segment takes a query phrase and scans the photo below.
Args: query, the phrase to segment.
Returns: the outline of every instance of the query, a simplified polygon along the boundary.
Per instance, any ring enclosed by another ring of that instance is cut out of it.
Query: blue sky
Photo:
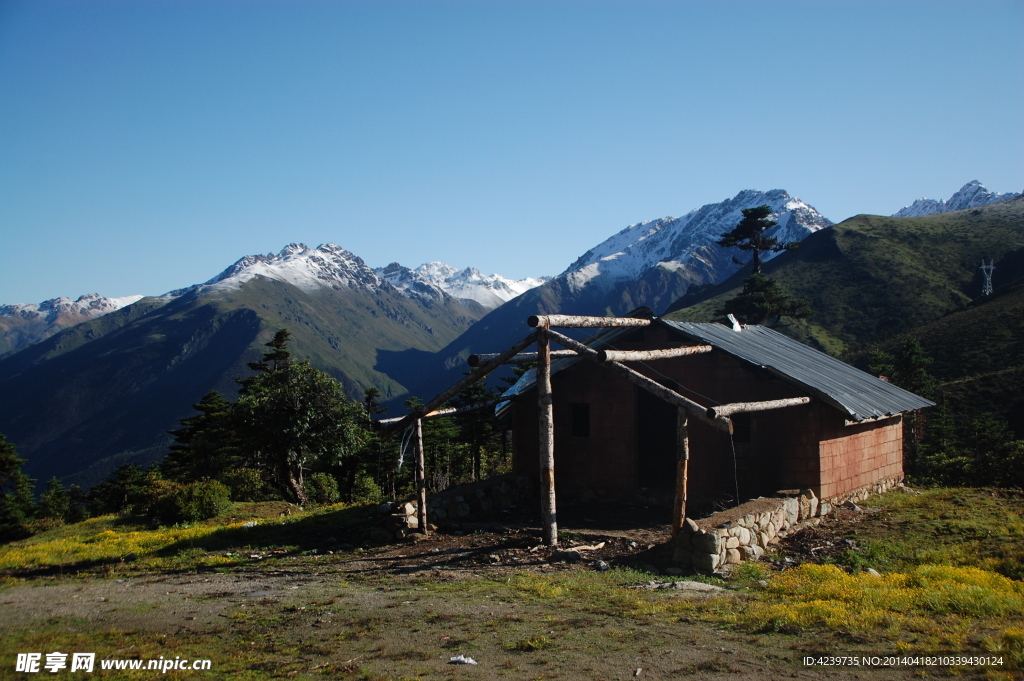
[[[1000,192],[1024,190],[1024,4],[1018,0],[845,2],[465,1],[0,0],[0,303],[37,302],[56,296],[158,294],[210,278],[244,254],[276,252],[289,242],[339,243],[375,266],[436,260],[516,277],[557,274],[587,249],[633,222],[683,213],[748,189],[784,188],[837,222],[859,212],[890,214],[919,197],[946,198],[973,178]]]

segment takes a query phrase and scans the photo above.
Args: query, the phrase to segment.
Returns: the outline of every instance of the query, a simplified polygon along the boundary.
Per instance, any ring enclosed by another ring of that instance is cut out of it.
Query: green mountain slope
[[[405,296],[388,285],[376,291],[346,287],[304,291],[280,281],[256,277],[235,290],[202,294],[190,293],[173,300],[151,299],[68,330],[0,361],[0,431],[19,447],[29,475],[44,480],[54,475],[85,485],[93,484],[124,461],[147,463],[163,456],[170,438],[166,433],[192,412],[191,406],[213,388],[232,395],[238,387],[233,379],[250,374],[246,363],[259,357],[267,340],[279,327],[291,330],[293,353],[335,376],[353,396],[360,397],[363,389],[374,385],[386,395],[400,394],[407,388],[376,367],[378,353],[414,350],[432,353],[446,345],[480,316],[480,310],[468,308],[448,296],[429,302]]]
[[[962,414],[993,413],[1006,420],[1017,432],[1017,437],[1024,437],[1024,366],[1024,280],[996,290],[993,296],[980,299],[966,308],[912,330],[911,334],[919,340],[926,353],[934,360],[928,371],[940,381],[936,396],[946,398],[954,411]],[[895,339],[882,346],[886,351],[895,352],[902,339]]]
[[[996,260],[996,284],[1019,269],[1020,252],[1024,249],[1024,197],[972,209],[909,219],[860,215],[805,238],[798,250],[780,255],[765,266],[765,272],[779,281],[791,295],[809,300],[814,313],[813,319],[787,327],[786,333],[840,355],[913,329],[963,307],[981,294],[982,278],[979,267],[983,257]],[[700,321],[716,319],[715,310],[741,290],[743,277],[739,274],[717,286],[692,290],[672,306],[666,316],[670,319]]]

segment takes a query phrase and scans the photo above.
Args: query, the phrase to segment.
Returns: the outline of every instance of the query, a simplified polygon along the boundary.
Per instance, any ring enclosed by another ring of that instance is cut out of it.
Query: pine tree
[[[160,472],[168,479],[183,483],[209,479],[219,479],[229,470],[241,464],[241,456],[238,449],[238,439],[234,421],[233,404],[216,391],[211,391],[192,407],[200,413],[181,420],[182,428],[171,432],[176,442],[170,446],[170,452],[159,465]]]
[[[743,291],[731,300],[727,301],[717,313],[721,315],[733,314],[744,324],[762,324],[773,328],[779,325],[784,318],[801,319],[810,317],[812,313],[808,301],[790,297],[777,281],[760,273],[754,273],[744,281]]]
[[[721,234],[721,239],[716,243],[720,246],[727,248],[734,247],[744,251],[750,251],[753,259],[749,262],[744,262],[734,257],[733,261],[738,264],[744,266],[749,264],[753,266],[753,274],[760,274],[762,265],[761,254],[765,252],[777,252],[796,248],[798,244],[780,244],[777,238],[765,236],[765,232],[778,223],[767,218],[771,215],[771,209],[767,204],[759,207],[741,210],[743,217],[734,229],[729,232]]]
[[[6,542],[25,537],[30,534],[26,524],[32,517],[35,511],[34,498],[32,491],[35,481],[22,473],[22,467],[25,461],[18,456],[15,446],[8,442],[3,434],[0,434],[0,542]]]

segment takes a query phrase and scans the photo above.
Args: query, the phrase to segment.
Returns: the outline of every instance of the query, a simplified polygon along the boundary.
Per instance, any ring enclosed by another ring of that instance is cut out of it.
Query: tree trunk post
[[[672,531],[672,537],[675,538],[681,530],[686,517],[686,509],[688,490],[688,473],[689,451],[688,424],[688,412],[682,407],[678,407],[677,412],[677,474]]]
[[[538,365],[536,370],[538,391],[539,429],[539,448],[541,480],[541,487],[540,491],[544,540],[546,546],[553,547],[558,545],[557,530],[557,514],[554,471],[554,432],[550,350],[547,323],[538,327],[537,339],[538,355]]]
[[[414,450],[416,463],[415,468],[415,474],[418,497],[417,518],[420,532],[425,535],[429,534],[427,522],[426,498],[425,461],[423,441],[422,419],[415,419]]]

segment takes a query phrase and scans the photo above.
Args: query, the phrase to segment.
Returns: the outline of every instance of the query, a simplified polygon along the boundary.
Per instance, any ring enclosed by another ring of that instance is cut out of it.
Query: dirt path
[[[8,615],[0,619],[0,635],[7,651],[47,651],[94,644],[98,656],[151,657],[174,654],[212,659],[211,672],[171,672],[176,678],[543,679],[649,679],[710,678],[749,679],[912,678],[915,670],[846,670],[805,668],[797,661],[815,642],[781,635],[745,635],[718,629],[708,623],[668,617],[622,616],[622,589],[595,590],[593,598],[570,599],[546,591],[542,580],[517,591],[515,581],[527,576],[594,570],[597,561],[660,572],[668,562],[667,526],[628,531],[580,527],[568,532],[564,544],[582,546],[579,556],[556,556],[539,544],[535,530],[508,527],[502,532],[436,536],[358,553],[291,556],[247,555],[248,565],[225,572],[120,575],[116,578],[46,578],[0,590],[0,604]],[[701,597],[688,591],[661,588],[651,596],[656,601]],[[108,678],[159,678],[151,672],[98,672]],[[459,654],[474,658],[478,665],[451,665],[450,658]]]

